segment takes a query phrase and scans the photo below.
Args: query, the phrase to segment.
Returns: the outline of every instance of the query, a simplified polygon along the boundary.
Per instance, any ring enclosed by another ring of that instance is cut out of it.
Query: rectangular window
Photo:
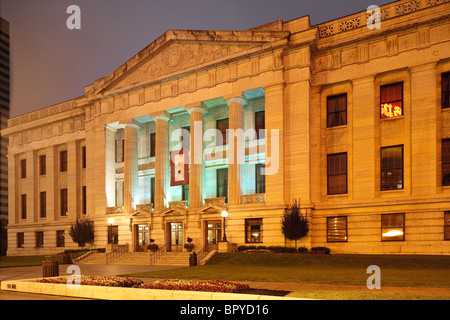
[[[182,131],[182,148],[185,149],[189,150],[190,148],[190,126],[183,126],[185,127],[181,127]]]
[[[86,146],[82,146],[82,169],[85,169],[86,167]]]
[[[17,248],[24,248],[24,234],[23,232],[19,232],[18,234],[17,232]]]
[[[87,192],[86,186],[83,186],[82,189],[82,214],[87,214],[87,194],[86,190]]]
[[[124,162],[124,148],[125,140],[123,139],[119,139],[121,140],[115,140],[115,144],[116,162],[119,163]]]
[[[328,195],[345,194],[347,193],[347,153],[342,153],[338,154],[334,154],[328,155],[327,160],[327,167],[328,183],[327,181],[328,189]]]
[[[152,177],[150,181],[151,187],[151,195],[150,195],[151,197],[150,202],[153,208],[154,208],[155,198],[155,177]]]
[[[403,183],[403,146],[394,146],[392,147],[385,147],[381,148],[381,191],[392,190],[399,190],[404,188]]]
[[[46,155],[40,155],[39,158],[39,174],[42,175],[46,175]]]
[[[227,118],[223,119],[220,119],[216,120],[216,129],[220,132],[218,136],[216,136],[216,144],[217,146],[226,145],[228,144],[228,138],[227,129],[229,129],[229,119]]]
[[[263,242],[262,237],[262,226],[263,224],[262,219],[246,219],[245,222],[245,242],[248,243],[261,243]]]
[[[46,192],[40,192],[40,216],[41,218],[45,218],[46,216]]]
[[[65,247],[65,234],[64,230],[57,230],[56,233],[56,246],[59,247]]]
[[[398,117],[403,115],[403,82],[383,86],[380,88],[381,108],[381,119],[387,118],[391,118]]]
[[[265,137],[265,111],[263,110],[261,111],[255,112],[255,122],[256,138],[259,139],[264,139]]]
[[[21,197],[21,217],[22,219],[26,219],[27,217],[27,196],[26,194],[22,194]]]
[[[450,211],[446,211],[445,213],[444,211],[444,240],[450,240]]]
[[[63,216],[67,216],[68,214],[68,194],[67,189],[61,189],[60,192],[60,215]]]
[[[66,172],[67,170],[67,150],[65,150],[60,152],[60,172]]]
[[[26,170],[26,159],[21,159],[20,162],[20,174],[21,178],[26,178],[27,175]]]
[[[182,193],[182,200],[185,201],[186,201],[186,205],[189,206],[189,184],[185,185],[181,185]]]
[[[405,215],[403,214],[382,214],[381,217],[381,231],[382,235],[381,240],[384,241],[405,241],[405,223],[404,225]]]
[[[41,231],[39,231],[35,233],[36,243],[36,248],[43,248],[44,246],[44,233]]]
[[[264,193],[266,192],[265,187],[265,175],[262,174],[262,170],[263,172],[265,168],[265,164],[256,164],[255,167],[255,186],[256,186],[255,190],[256,194]]]
[[[216,187],[217,193],[217,197],[224,197],[225,199],[225,203],[227,203],[228,189],[228,168],[224,168],[222,169],[218,169],[216,173],[217,175],[217,182]]]
[[[347,236],[348,232],[347,225],[347,217],[345,216],[343,217],[328,217],[327,220],[327,242],[347,242]]]
[[[441,83],[441,89],[442,87],[441,94],[441,103],[442,109],[445,109],[450,108],[450,72],[448,72],[442,74]]]
[[[156,153],[156,133],[151,133],[150,136],[150,157],[155,157]]]
[[[450,139],[444,139],[446,140],[442,140],[442,186],[450,186]]]
[[[347,124],[347,94],[338,95],[327,97],[327,128],[345,125]]]
[[[108,244],[118,244],[118,226],[108,226]]]

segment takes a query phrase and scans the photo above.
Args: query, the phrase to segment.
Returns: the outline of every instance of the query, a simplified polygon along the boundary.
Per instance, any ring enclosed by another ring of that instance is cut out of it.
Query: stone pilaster
[[[72,141],[67,143],[67,176],[68,204],[68,219],[71,221],[75,220],[79,215],[79,211],[80,207],[79,205],[81,197],[80,196],[81,193],[78,187],[78,182],[80,178],[80,170],[77,169],[77,164],[78,166],[80,158],[78,155],[77,141]]]
[[[376,192],[374,182],[380,173],[375,171],[375,163],[380,155],[375,152],[377,148],[376,143],[375,121],[379,122],[380,115],[379,113],[380,107],[374,108],[375,100],[374,83],[375,79],[372,75],[364,78],[353,81],[353,89],[352,94],[353,106],[358,106],[350,113],[348,109],[348,120],[351,124],[354,132],[352,144],[353,150],[359,152],[351,157],[355,160],[353,164],[349,161],[348,167],[353,169],[353,199],[357,200],[366,199],[374,199]],[[348,180],[349,184],[352,180]],[[348,107],[353,107],[349,104]]]
[[[169,159],[170,161],[169,148],[169,123],[173,118],[165,111],[161,113],[150,115],[155,119],[156,125],[155,171],[155,210],[161,210],[165,208],[169,201],[170,166]]]
[[[243,130],[244,126],[243,107],[247,104],[247,100],[242,96],[233,96],[235,97],[225,99],[229,107],[229,124],[228,147],[228,204],[242,204],[242,199],[244,187],[244,176],[243,172],[245,161],[245,147]]]
[[[137,134],[139,127],[136,123],[126,123],[125,126],[125,139],[124,162],[124,212],[129,213],[135,208],[139,201],[139,192],[138,169],[138,151]]]
[[[279,83],[264,88],[265,92],[265,126],[267,131],[266,138],[265,166],[266,182],[266,203],[273,205],[284,205],[285,201],[285,180],[284,157],[284,87],[284,83]]]
[[[203,187],[204,165],[203,149],[204,115],[209,110],[200,104],[194,104],[196,105],[185,106],[190,115],[190,156],[189,189],[189,208],[198,208],[203,206]]]

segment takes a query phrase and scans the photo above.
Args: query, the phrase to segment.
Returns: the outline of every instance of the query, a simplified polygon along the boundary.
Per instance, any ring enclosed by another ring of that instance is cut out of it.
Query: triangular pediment
[[[124,89],[169,78],[193,69],[217,63],[238,57],[241,54],[248,54],[249,50],[267,47],[271,43],[283,40],[287,41],[290,32],[280,31],[202,31],[170,30],[164,34],[108,76],[98,80],[92,85],[86,88],[86,95],[95,95],[107,91],[118,91],[122,88]]]

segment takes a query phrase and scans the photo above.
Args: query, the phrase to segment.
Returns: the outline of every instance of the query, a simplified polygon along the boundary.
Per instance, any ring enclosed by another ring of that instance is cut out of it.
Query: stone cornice
[[[396,1],[379,7],[380,11],[379,19],[380,19],[382,25],[385,21],[411,14],[429,8],[439,6],[439,10],[443,12],[448,12],[445,8],[450,6],[450,0],[404,0],[402,1]],[[367,27],[367,20],[372,17],[372,13],[368,14],[365,10],[345,17],[340,18],[318,25],[319,35],[321,39],[326,38],[353,30]],[[413,20],[410,16],[407,20]]]

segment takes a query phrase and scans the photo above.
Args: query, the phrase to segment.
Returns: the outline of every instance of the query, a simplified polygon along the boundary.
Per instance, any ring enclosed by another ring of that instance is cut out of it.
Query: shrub
[[[308,249],[305,247],[299,247],[297,251],[300,253],[308,252]]]
[[[284,236],[288,239],[295,241],[295,247],[297,244],[297,240],[302,238],[306,236],[309,230],[309,222],[307,218],[301,214],[300,206],[300,202],[295,199],[293,205],[286,205],[282,218],[281,223],[281,230]]]
[[[330,254],[330,250],[331,251],[329,248],[325,247],[322,247],[318,246],[320,247],[315,247],[311,248],[311,251],[322,251],[326,254]]]
[[[69,234],[74,242],[78,244],[78,246],[83,247],[84,247],[86,243],[89,243],[94,241],[94,228],[93,223],[91,220],[85,219],[77,219],[75,223],[71,226]]]

